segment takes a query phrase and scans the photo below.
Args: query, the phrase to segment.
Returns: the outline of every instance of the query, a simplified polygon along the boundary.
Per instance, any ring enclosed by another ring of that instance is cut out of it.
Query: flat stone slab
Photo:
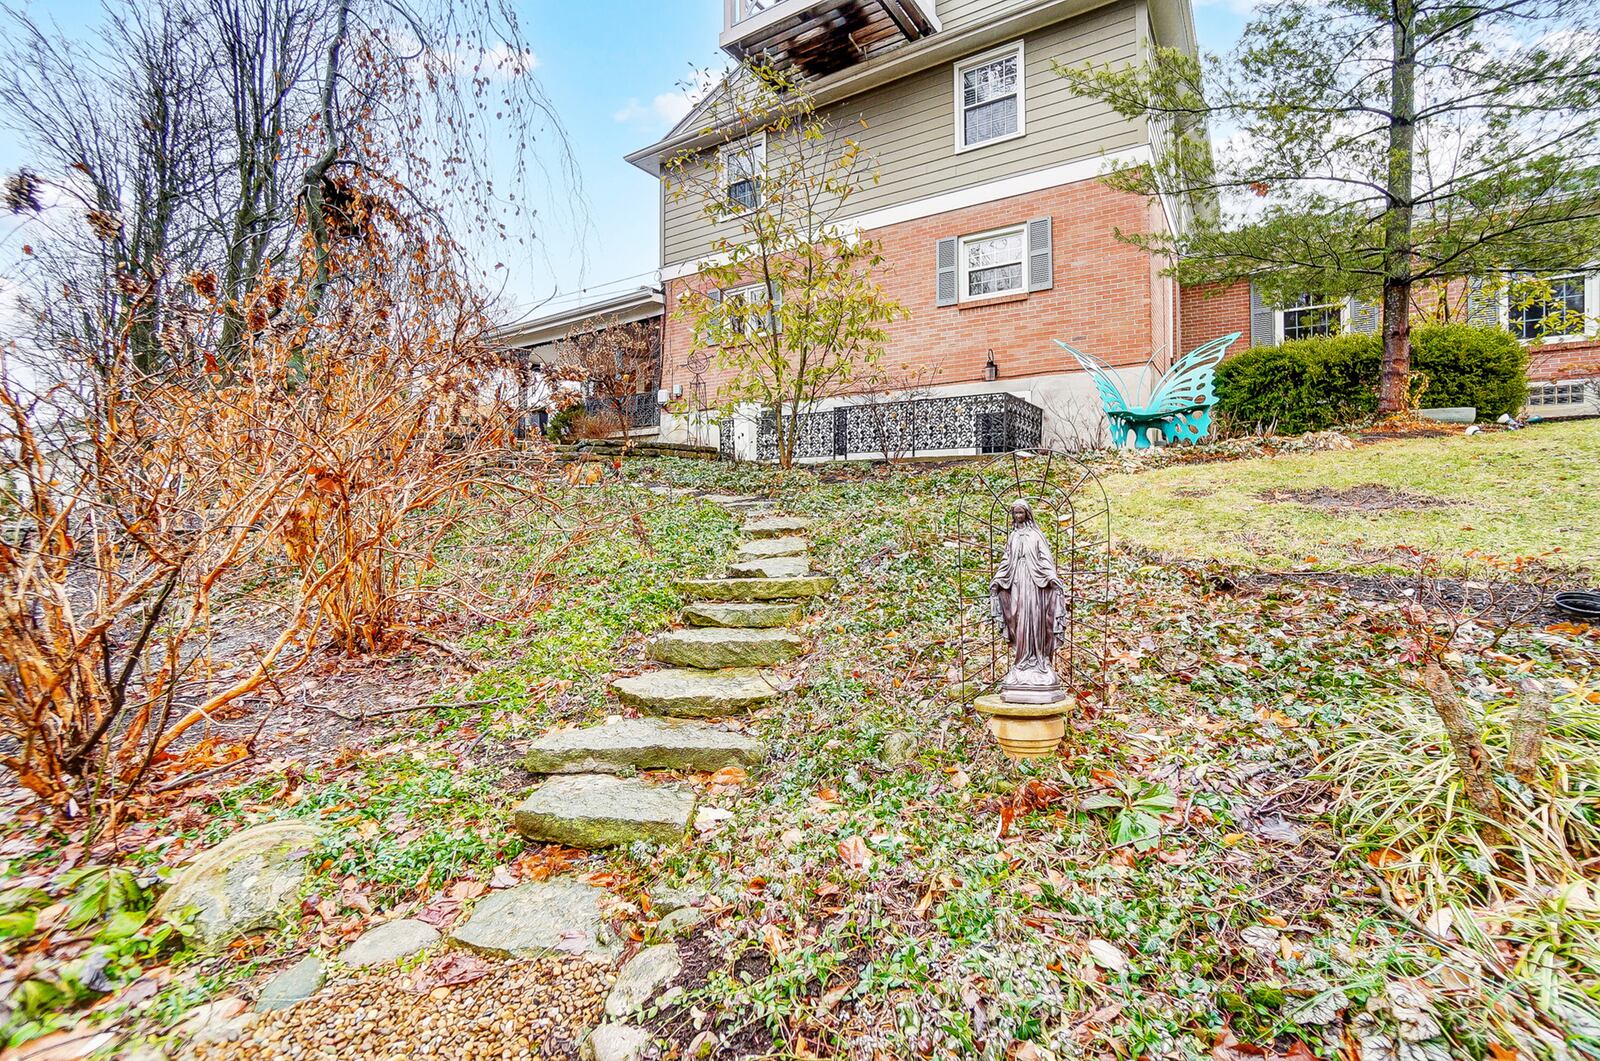
[[[259,1011],[269,1011],[289,1008],[313,996],[322,986],[326,978],[326,965],[315,956],[308,955],[278,974],[264,986],[255,1007]]]
[[[338,958],[341,963],[354,968],[393,962],[427,948],[438,942],[440,934],[434,927],[416,919],[400,919],[375,926],[365,932],[339,954]]]
[[[802,555],[789,557],[776,557],[737,561],[729,565],[726,573],[728,578],[782,578],[804,576],[810,574],[811,564],[809,556]]]
[[[720,601],[766,601],[815,597],[831,591],[835,583],[834,578],[822,576],[777,578],[736,578],[685,580],[679,583],[680,589],[690,597],[701,600]]]
[[[620,945],[604,921],[602,904],[610,895],[602,888],[567,878],[559,878],[489,893],[474,907],[469,918],[451,933],[451,942],[478,952],[497,957],[530,958],[569,953],[611,960],[620,952]]]
[[[589,849],[622,846],[638,841],[670,845],[684,838],[693,815],[695,801],[693,793],[681,787],[599,774],[557,776],[543,785],[513,811],[513,824],[522,835],[530,839]]]
[[[801,517],[785,516],[765,516],[745,523],[741,529],[743,534],[752,538],[770,538],[788,536],[806,532],[812,525],[812,521]]]
[[[769,751],[764,743],[736,732],[702,723],[668,718],[640,718],[584,728],[553,731],[529,746],[522,764],[528,771],[544,774],[585,773],[611,773],[626,769],[659,769],[713,771],[729,766],[754,766],[766,760]]]
[[[683,967],[676,944],[659,944],[644,948],[623,966],[604,1003],[605,1015],[614,1019],[623,1019],[641,1009],[677,978]]]
[[[717,717],[744,713],[772,702],[781,694],[776,684],[761,672],[753,669],[712,671],[689,669],[665,669],[613,681],[612,686],[623,704],[653,714],[694,718]]]
[[[743,543],[738,550],[739,559],[760,559],[784,556],[797,556],[807,554],[810,545],[806,538],[795,536],[757,539]]]
[[[801,622],[805,616],[804,606],[798,603],[735,602],[726,603],[702,602],[687,607],[683,613],[686,622],[693,626],[737,628],[772,628],[788,626]]]
[[[793,659],[804,651],[805,640],[788,630],[768,629],[712,628],[702,627],[666,632],[653,639],[647,648],[651,658],[680,667],[710,669],[770,666]]]

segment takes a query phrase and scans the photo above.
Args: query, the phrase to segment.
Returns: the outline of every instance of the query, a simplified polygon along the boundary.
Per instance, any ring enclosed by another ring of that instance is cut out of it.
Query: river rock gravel
[[[425,1058],[496,1061],[530,1061],[534,1059],[576,1059],[584,1034],[603,1020],[603,1004],[615,978],[614,968],[576,955],[526,961],[490,962],[486,976],[466,984],[429,987],[426,968],[407,974],[388,968],[372,968],[346,981],[332,984],[319,995],[291,1009],[261,1014],[235,1042],[194,1044],[182,1056],[205,1061],[382,1061]]]

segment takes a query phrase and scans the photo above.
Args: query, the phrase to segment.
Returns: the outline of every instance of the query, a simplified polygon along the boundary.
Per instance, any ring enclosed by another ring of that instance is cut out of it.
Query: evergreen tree
[[[1409,371],[1409,311],[1413,287],[1451,279],[1570,269],[1591,261],[1600,247],[1600,7],[1591,0],[1504,0],[1462,3],[1436,0],[1277,0],[1258,10],[1231,55],[1200,58],[1162,47],[1140,66],[1057,68],[1080,94],[1106,101],[1123,115],[1148,119],[1156,146],[1152,164],[1123,166],[1106,177],[1116,187],[1159,196],[1190,219],[1170,232],[1118,235],[1170,259],[1172,272],[1184,283],[1224,283],[1252,277],[1278,305],[1302,293],[1382,299],[1384,351],[1379,410],[1387,414],[1405,409]]]

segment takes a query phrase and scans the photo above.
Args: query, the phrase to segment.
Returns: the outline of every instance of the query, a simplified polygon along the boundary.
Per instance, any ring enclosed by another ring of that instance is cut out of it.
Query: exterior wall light
[[[997,380],[999,372],[992,347],[988,352],[988,357],[985,368],[985,377],[987,381],[993,381]]]

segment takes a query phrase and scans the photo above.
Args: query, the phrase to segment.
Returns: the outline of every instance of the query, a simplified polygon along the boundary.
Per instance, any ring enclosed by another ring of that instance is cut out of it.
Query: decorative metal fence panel
[[[631,395],[624,406],[629,426],[633,428],[652,427],[659,426],[661,409],[657,394],[653,392]],[[614,415],[617,411],[612,402],[595,399],[586,399],[584,404],[587,415],[601,417]]]
[[[901,457],[930,452],[1002,453],[1041,446],[1043,409],[1012,394],[992,392],[981,394],[944,396],[896,401],[862,401],[857,404],[801,415],[795,449],[796,460],[852,455]],[[756,457],[764,462],[777,460],[777,429],[775,417],[769,412],[759,420]]]

